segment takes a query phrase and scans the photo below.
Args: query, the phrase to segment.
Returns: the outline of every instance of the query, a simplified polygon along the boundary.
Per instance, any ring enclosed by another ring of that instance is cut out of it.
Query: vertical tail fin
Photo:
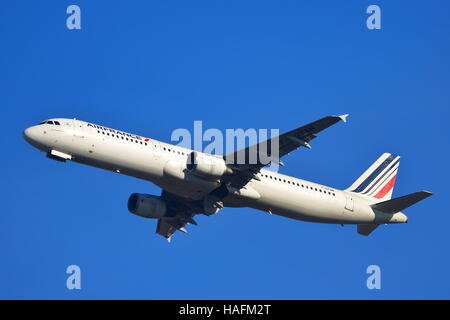
[[[381,200],[382,201],[391,199],[400,161],[400,156],[395,155],[388,153],[384,153],[347,189],[347,191],[358,193]]]

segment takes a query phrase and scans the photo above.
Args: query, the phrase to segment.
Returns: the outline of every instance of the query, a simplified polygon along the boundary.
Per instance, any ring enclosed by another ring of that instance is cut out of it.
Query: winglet
[[[347,118],[349,115],[350,114],[346,114],[338,116],[345,124],[347,122]]]

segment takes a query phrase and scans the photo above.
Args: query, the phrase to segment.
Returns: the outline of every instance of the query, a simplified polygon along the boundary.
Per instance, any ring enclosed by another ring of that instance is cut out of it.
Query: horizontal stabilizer
[[[396,213],[401,211],[428,197],[432,195],[432,193],[427,191],[422,191],[414,193],[408,195],[389,200],[371,205],[372,208],[386,213]]]
[[[380,224],[359,224],[357,227],[357,232],[362,235],[367,236],[371,234],[379,225]]]

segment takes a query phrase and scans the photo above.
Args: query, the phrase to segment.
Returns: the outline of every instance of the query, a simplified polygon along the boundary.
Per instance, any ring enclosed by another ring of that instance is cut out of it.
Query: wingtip
[[[342,115],[337,116],[345,123],[347,122],[347,118],[349,115],[350,114],[346,114]]]

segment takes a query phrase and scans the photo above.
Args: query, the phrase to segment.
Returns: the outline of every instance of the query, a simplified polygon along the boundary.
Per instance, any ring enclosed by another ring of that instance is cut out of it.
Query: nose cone
[[[26,141],[31,144],[33,144],[34,141],[36,141],[36,128],[34,127],[30,127],[26,129],[25,129],[23,133],[23,136]]]
[[[23,135],[24,139],[31,145],[39,149],[42,149],[43,145],[40,136],[39,128],[37,126],[33,126],[24,130]]]

